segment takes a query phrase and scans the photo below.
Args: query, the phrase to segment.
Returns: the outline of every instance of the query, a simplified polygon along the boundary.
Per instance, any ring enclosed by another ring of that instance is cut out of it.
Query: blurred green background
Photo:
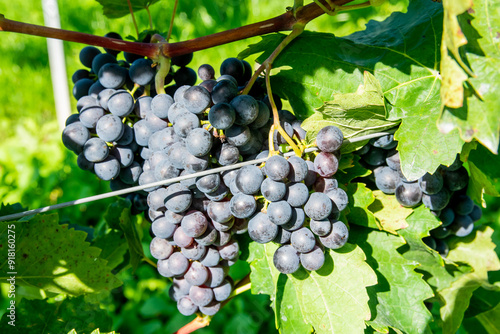
[[[19,203],[30,209],[76,199],[109,191],[109,184],[77,168],[75,155],[64,148],[61,142],[61,131],[57,125],[46,43],[44,38],[0,32],[0,167],[0,203]],[[174,303],[169,300],[165,281],[149,265],[143,265],[135,274],[125,271],[119,275],[125,284],[112,294],[112,298],[100,306],[112,314],[114,322],[113,329],[121,333],[170,333],[192,319],[178,314]],[[284,12],[286,5],[293,5],[291,0],[287,3],[258,0],[224,0],[204,1],[198,0],[184,1],[180,0],[171,40],[179,41],[214,33],[276,16]],[[248,292],[234,300],[214,318],[210,327],[199,331],[201,333],[267,333],[275,331],[273,314],[267,296],[253,296]],[[99,4],[94,0],[70,1],[58,1],[62,28],[99,35],[112,31],[120,33],[123,37],[136,34],[130,16],[112,20],[105,17]],[[405,10],[408,0],[391,0],[383,6],[342,13],[334,17],[324,15],[307,26],[309,30],[331,32],[341,36],[363,29],[366,22],[371,19],[382,20],[396,10]],[[60,210],[61,221],[93,227],[102,225],[102,213],[114,199],[110,199]],[[43,14],[40,0],[23,0],[23,9],[6,0],[0,0],[0,12],[8,19],[43,25]],[[223,59],[235,56],[249,44],[259,41],[258,37],[195,53],[191,67],[195,68],[204,63],[212,64],[216,70]],[[174,2],[163,0],[151,7],[153,26],[160,31],[167,31]],[[70,87],[72,73],[82,67],[77,56],[83,44],[64,42],[67,72]],[[498,203],[488,199],[491,204],[485,212],[485,219],[498,224]],[[135,13],[140,30],[148,28],[148,17],[146,11]],[[143,244],[147,250],[150,239],[146,224],[141,224],[145,228]],[[235,274],[243,274],[249,269],[243,264]],[[76,101],[71,97],[75,112]]]

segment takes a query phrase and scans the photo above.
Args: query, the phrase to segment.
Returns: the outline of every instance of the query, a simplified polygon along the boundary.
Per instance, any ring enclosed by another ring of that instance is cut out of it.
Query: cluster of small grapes
[[[448,253],[449,249],[444,239],[452,234],[459,237],[464,237],[470,234],[474,228],[474,222],[480,219],[482,214],[480,207],[474,204],[471,198],[466,194],[469,178],[467,170],[463,166],[458,154],[452,165],[448,166],[441,165],[434,174],[427,173],[417,180],[411,181],[406,179],[401,170],[399,153],[396,149],[397,143],[391,134],[377,139],[372,139],[369,144],[363,147],[360,151],[363,161],[373,169],[373,174],[376,187],[386,194],[394,194],[399,203],[405,207],[415,207],[422,203],[436,216],[441,220],[442,225],[431,231],[431,236],[424,239],[427,244],[445,257]]]
[[[245,166],[239,170],[231,186],[231,190],[234,196],[231,200],[231,213],[242,218],[249,218],[248,231],[250,238],[259,243],[268,243],[272,241],[281,245],[276,251],[273,258],[274,265],[280,273],[291,274],[298,270],[301,264],[305,269],[313,271],[318,270],[323,266],[325,260],[323,247],[334,249],[340,248],[348,241],[348,227],[339,220],[340,213],[348,204],[347,194],[338,185],[333,176],[338,170],[338,151],[343,141],[343,134],[337,127],[329,126],[319,131],[317,138],[317,145],[321,152],[316,155],[313,162],[294,156],[286,159],[278,154],[269,158],[262,169],[256,166]],[[259,212],[253,196],[260,194],[265,200],[264,209]],[[310,194],[309,189],[314,187],[314,191]]]
[[[150,89],[156,72],[151,61],[135,54],[124,52],[124,60],[117,60],[119,52],[107,49],[103,53],[97,47],[87,46],[80,51],[80,62],[89,69],[79,69],[73,74],[72,79],[74,83],[73,94],[77,102],[77,113],[73,114],[67,119],[62,138],[64,145],[78,155],[77,163],[80,168],[95,173],[100,179],[110,181],[111,189],[116,190],[137,184],[143,159],[141,155],[141,145],[134,134],[133,126],[138,118],[147,118],[156,129],[161,129],[167,126],[167,122],[146,113],[150,108],[151,97],[140,97],[146,89]],[[173,58],[172,63],[180,67],[174,73],[173,66],[171,73],[167,77],[170,81],[175,80],[175,84],[168,87],[171,91],[186,83],[194,84],[197,78],[195,71],[186,66],[192,58],[192,54],[180,57]],[[132,201],[134,214],[147,210],[145,194],[139,192],[128,196]],[[115,33],[110,33],[105,36],[121,40],[121,36]]]
[[[333,176],[338,169],[339,149],[343,141],[342,131],[335,127],[326,127],[319,132],[317,139],[320,152],[315,154],[314,163],[295,156],[288,159],[277,155],[270,158],[262,169],[254,164],[220,173],[216,172],[164,186],[152,186],[136,194],[142,210],[147,210],[146,218],[151,222],[151,253],[158,261],[158,273],[174,280],[169,292],[182,314],[189,315],[199,311],[207,315],[214,315],[231,294],[234,286],[227,269],[238,261],[239,245],[235,235],[249,232],[251,238],[262,243],[274,241],[282,245],[274,256],[275,267],[283,273],[294,273],[300,265],[309,270],[318,270],[324,263],[323,247],[338,249],[347,242],[348,227],[339,220],[340,213],[347,205],[347,195],[338,185]],[[63,143],[78,155],[78,165],[83,169],[94,172],[101,180],[109,180],[113,190],[152,183],[267,156],[268,140],[273,140],[272,145],[276,151],[287,141],[277,130],[270,139],[268,135],[272,124],[270,102],[259,78],[248,95],[238,94],[251,77],[252,69],[248,63],[235,58],[226,59],[220,66],[221,76],[216,79],[213,67],[206,64],[199,67],[198,74],[203,81],[195,87],[196,75],[187,81],[183,79],[192,74],[186,66],[192,58],[172,61],[182,66],[172,75],[177,84],[167,87],[166,94],[156,94],[152,87],[155,71],[150,61],[140,57],[131,63],[116,60],[116,52],[102,53],[95,47],[85,47],[80,54],[82,63],[93,71],[77,71],[74,93],[79,113],[71,116],[63,133]],[[289,137],[304,139],[306,134],[293,114],[279,109],[281,125]],[[277,108],[281,109],[281,101],[274,97]]]

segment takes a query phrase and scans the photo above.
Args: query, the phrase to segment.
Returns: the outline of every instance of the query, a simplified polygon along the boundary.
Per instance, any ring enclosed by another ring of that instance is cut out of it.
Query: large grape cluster
[[[436,216],[441,220],[442,225],[431,231],[431,236],[424,239],[427,244],[445,257],[448,253],[449,249],[446,242],[446,238],[451,235],[462,237],[469,235],[474,230],[474,222],[481,218],[481,209],[466,193],[469,180],[469,176],[458,155],[453,163],[449,166],[441,165],[434,174],[427,173],[417,180],[411,181],[404,176],[401,170],[399,153],[396,149],[397,143],[392,134],[374,139],[361,149],[360,153],[364,162],[372,169],[376,187],[386,194],[394,194],[398,202],[405,207],[416,207],[422,203]]]
[[[166,94],[157,94],[153,86],[155,71],[150,60],[125,54],[126,60],[118,60],[112,49],[104,53],[93,47],[86,47],[80,52],[81,63],[92,70],[78,70],[74,75],[78,114],[71,115],[63,132],[63,144],[78,155],[78,166],[96,174],[100,179],[109,181],[113,190],[153,183],[254,159],[269,156],[269,139],[275,152],[288,142],[277,130],[269,137],[272,120],[270,102],[259,78],[248,95],[239,94],[253,72],[247,61],[231,58],[222,62],[220,69],[221,76],[216,79],[213,67],[207,64],[198,67],[198,75],[202,81],[198,86],[196,73],[187,67],[193,55],[172,59],[172,64],[179,66],[169,75],[176,83],[166,87]],[[348,227],[338,218],[348,203],[347,193],[340,188],[334,176],[338,168],[343,135],[337,127],[327,126],[317,134],[317,145],[320,151],[306,157],[274,155],[261,165],[254,164],[220,173],[216,172],[164,186],[153,186],[135,194],[131,199],[138,203],[136,211],[146,210],[145,216],[151,223],[151,255],[157,259],[158,273],[173,280],[169,293],[183,315],[190,315],[196,312],[214,315],[231,295],[234,284],[227,271],[238,259],[240,252],[237,236],[248,231],[250,238],[259,243],[275,242],[281,245],[274,254],[274,265],[281,273],[294,273],[301,265],[308,270],[319,270],[325,262],[324,248],[338,249],[348,241]],[[303,140],[306,134],[293,114],[285,110],[278,110],[281,125],[289,137]],[[281,101],[274,95],[276,106],[281,109]]]

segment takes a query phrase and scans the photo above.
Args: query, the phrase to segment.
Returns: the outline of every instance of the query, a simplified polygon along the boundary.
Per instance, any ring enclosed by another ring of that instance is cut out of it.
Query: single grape
[[[309,197],[309,191],[307,187],[304,183],[293,183],[288,185],[285,197],[284,196],[285,201],[293,207],[300,207],[304,205],[307,201]]]
[[[209,221],[207,228],[207,229],[203,235],[199,237],[195,238],[195,241],[201,245],[206,246],[212,245],[216,240],[218,236],[218,232]],[[207,249],[207,253],[208,251],[210,249]],[[204,265],[206,265],[205,262]]]
[[[106,88],[117,89],[121,87],[125,84],[128,74],[126,69],[115,63],[107,63],[101,67],[98,73],[99,82],[102,86]]]
[[[377,173],[375,173],[375,181],[377,188],[386,194],[394,194],[397,186],[401,181],[400,177],[398,172],[389,167],[385,166],[377,170]]]
[[[169,289],[169,295],[172,300],[177,301],[181,298],[186,296],[189,294],[189,290],[192,286],[183,278],[174,278],[172,284]]]
[[[123,168],[130,166],[134,161],[134,153],[131,147],[127,146],[115,145],[117,146],[112,147],[109,153],[110,154],[117,158],[120,163],[120,166]]]
[[[218,162],[221,166],[225,166],[237,163],[239,158],[239,151],[237,147],[227,143],[223,143],[220,147],[216,152],[216,157]]]
[[[454,171],[449,170],[444,173],[443,177],[445,186],[451,191],[457,191],[465,188],[468,184],[469,178],[467,170],[463,167],[461,167]]]
[[[207,64],[202,64],[198,69],[198,76],[199,76],[201,80],[209,80],[214,79],[215,74],[215,70],[214,69],[211,65]]]
[[[199,307],[199,311],[205,315],[209,316],[213,316],[220,310],[221,304],[221,303],[213,301],[211,303],[205,306],[201,306]]]
[[[451,231],[449,227],[441,226],[438,227],[434,229],[430,232],[432,237],[433,237],[436,239],[443,239],[447,237],[451,234]]]
[[[255,212],[257,205],[255,200],[253,196],[240,193],[232,197],[230,203],[230,208],[231,212],[235,217],[240,218],[247,218],[251,216]]]
[[[208,247],[206,253],[202,258],[200,262],[207,267],[212,267],[217,266],[220,260],[220,255],[218,251],[214,248],[212,247]]]
[[[176,117],[176,120],[173,127],[175,132],[179,137],[186,138],[189,133],[194,129],[200,127],[200,122],[198,118],[195,114],[189,113],[184,113]]]
[[[316,141],[318,148],[322,151],[331,153],[338,150],[341,146],[343,142],[343,134],[341,130],[337,127],[333,126],[326,126],[319,131],[316,137]]]
[[[153,98],[151,102],[151,110],[153,114],[160,118],[165,119],[168,117],[168,113],[170,108],[173,104],[174,103],[173,99],[170,95],[166,94],[159,94],[154,97]]]
[[[164,202],[167,195],[167,189],[162,187],[153,191],[148,194],[147,199],[148,207],[151,209],[156,211],[160,209],[164,209]]]
[[[314,158],[314,163],[315,169],[318,174],[323,177],[331,177],[337,172],[339,164],[338,158],[334,154],[326,152],[321,152]]]
[[[138,162],[134,161],[131,165],[125,168],[121,168],[120,171],[120,175],[119,173],[120,178],[125,184],[132,185],[137,183],[139,179],[139,178],[143,171],[142,168]]]
[[[185,107],[191,112],[195,114],[199,114],[209,107],[211,103],[211,98],[210,94],[207,89],[201,86],[192,86],[185,91],[183,95],[184,103]]]
[[[313,233],[319,236],[325,236],[331,232],[332,224],[329,219],[317,220],[315,220],[311,219],[310,223],[310,227]]]
[[[150,244],[150,249],[151,255],[155,258],[159,260],[167,259],[173,252],[173,246],[165,239],[154,237]]]
[[[117,140],[121,137],[124,132],[124,126],[120,118],[116,116],[111,114],[107,114],[100,118],[96,125],[96,131],[98,136],[102,139],[107,142],[112,142]]]
[[[119,90],[109,97],[107,104],[109,111],[113,114],[119,117],[124,117],[129,115],[134,109],[135,104],[132,95],[126,91]]]
[[[422,195],[422,203],[427,207],[432,210],[441,210],[445,208],[448,204],[450,200],[450,194],[448,190],[444,188],[442,190],[437,193],[433,195],[429,195],[425,194]]]
[[[246,126],[232,125],[234,126],[229,127],[225,132],[226,138],[229,144],[239,147],[244,145],[248,143],[250,140],[252,136],[250,129]]]
[[[274,181],[269,178],[265,178],[261,184],[260,190],[265,199],[271,202],[275,202],[280,200],[284,198],[287,190],[285,183],[278,181]]]
[[[202,235],[206,231],[208,224],[207,220],[205,216],[202,212],[193,210],[188,212],[183,218],[181,222],[181,226],[184,231],[188,236],[193,237],[198,237]]]
[[[232,82],[228,80],[221,80],[213,87],[212,94],[212,100],[214,104],[223,103],[229,103],[233,98],[237,96],[238,92],[237,86]]]
[[[220,302],[224,301],[229,298],[232,292],[233,288],[231,283],[228,279],[224,279],[224,281],[218,286],[213,288],[214,298],[216,300]]]
[[[319,239],[322,245],[328,248],[333,249],[337,249],[343,247],[347,241],[349,236],[349,232],[347,226],[341,221],[332,222],[332,229],[330,233],[325,236],[320,236]]]
[[[387,154],[388,154],[386,150],[380,148],[372,147],[371,147],[369,152],[363,155],[362,157],[364,161],[368,164],[372,166],[379,166],[385,163],[386,161]]]
[[[290,170],[288,176],[288,180],[291,182],[299,182],[303,181],[306,177],[308,172],[308,167],[306,162],[301,158],[296,156],[291,156],[288,160],[290,166]]]
[[[198,310],[198,306],[194,304],[190,298],[191,297],[185,296],[181,298],[180,298],[177,303],[177,308],[181,314],[185,316],[189,316],[195,314]]]
[[[275,202],[271,202],[268,206],[267,211],[267,215],[270,221],[277,225],[282,225],[287,223],[291,219],[292,215],[292,208],[289,203],[283,200]]]
[[[97,48],[93,46],[86,46],[80,51],[79,56],[80,62],[85,66],[89,68],[91,68],[93,59],[102,52]]]
[[[481,208],[477,205],[474,205],[472,212],[469,215],[469,216],[474,222],[479,220],[482,216],[482,212]]]
[[[300,254],[300,261],[302,265],[306,270],[313,271],[319,270],[324,264],[325,260],[324,252],[323,251],[319,246],[315,245],[313,249],[309,252]]]
[[[242,125],[248,125],[254,121],[258,117],[259,107],[257,101],[252,97],[248,95],[240,95],[231,100],[230,104],[234,109],[236,113],[235,124]]]
[[[386,150],[395,149],[397,145],[397,141],[394,140],[394,136],[393,134],[389,134],[381,137],[370,139],[370,144],[377,148],[381,148]]]
[[[211,201],[208,205],[207,209],[207,213],[212,220],[221,223],[225,223],[230,221],[233,217],[230,210],[230,202],[225,201],[223,202],[213,202]]]
[[[210,273],[209,277],[205,285],[211,288],[214,288],[221,285],[223,282],[226,275],[225,269],[224,267],[220,265],[215,265],[217,266],[208,267],[208,269]]]
[[[209,276],[209,272],[207,268],[199,262],[195,261],[191,263],[190,267],[187,271],[184,276],[187,282],[193,286],[199,286],[205,284]]]
[[[271,222],[266,214],[259,212],[251,218],[248,223],[248,233],[251,239],[259,243],[267,243],[273,240],[277,236],[278,232],[278,226]]]
[[[173,240],[176,245],[180,247],[187,247],[193,244],[194,239],[190,236],[185,233],[185,229],[181,228],[177,228],[174,233],[173,236]]]
[[[101,139],[97,137],[93,137],[88,140],[85,144],[83,148],[83,153],[86,159],[91,162],[98,162],[102,161],[107,157],[109,153],[109,149],[106,142]]]
[[[238,258],[239,254],[239,245],[237,241],[233,238],[229,241],[229,242],[222,246],[218,248],[219,253],[221,258],[225,260],[234,260]]]
[[[334,188],[325,192],[326,195],[331,199],[332,203],[332,212],[339,212],[344,210],[348,205],[348,196],[346,192],[342,189],[340,188]]]
[[[300,260],[296,250],[290,245],[283,245],[275,251],[273,258],[274,265],[278,271],[284,274],[291,274],[295,272],[299,269],[300,265]]]
[[[190,53],[178,56],[172,57],[171,62],[172,60],[172,64],[180,67],[184,67],[187,65],[192,61],[193,57],[193,53],[192,52]]]
[[[168,265],[169,269],[173,274],[175,276],[179,275],[183,275],[188,269],[189,266],[189,262],[183,254],[179,252],[175,252],[169,257],[168,261]]]
[[[102,107],[96,106],[87,106],[82,109],[80,113],[79,119],[81,123],[85,126],[90,129],[94,129],[96,126],[98,121],[104,116],[105,112],[105,111]]]
[[[302,227],[305,221],[305,213],[303,209],[301,208],[292,208],[292,215],[289,221],[281,226],[282,228],[287,230],[290,231],[294,231]]]
[[[473,211],[474,207],[474,203],[470,197],[466,195],[459,195],[452,198],[452,203],[453,209],[457,215],[468,215]]]
[[[312,251],[312,250],[316,244],[316,240],[313,233],[307,227],[303,227],[291,233],[291,245],[295,248],[296,252],[305,253]]]
[[[181,251],[184,256],[189,259],[194,261],[198,261],[199,260],[206,254],[207,250],[206,246],[201,245],[196,242],[191,245],[190,246],[181,248]]]
[[[236,185],[244,194],[251,195],[256,193],[259,191],[264,178],[264,177],[260,168],[256,166],[252,165],[248,165],[241,168],[238,172],[235,179]]]
[[[442,189],[443,185],[443,178],[440,173],[436,172],[437,173],[431,174],[427,173],[421,177],[418,181],[418,183],[423,192],[428,195],[432,195],[437,193]]]
[[[422,192],[420,188],[417,183],[409,183],[401,182],[396,188],[395,194],[396,198],[401,205],[405,207],[415,207],[421,202],[422,198]]]
[[[176,213],[181,213],[188,209],[191,204],[192,200],[192,196],[191,191],[187,188],[178,183],[176,183],[171,185],[167,188],[168,192],[165,202],[165,206],[167,209]]]
[[[172,237],[178,226],[178,225],[174,224],[165,217],[160,217],[153,221],[152,225],[152,230],[155,236],[166,239]]]
[[[205,155],[209,153],[212,146],[213,140],[212,142],[213,137],[206,129],[202,128],[195,128],[189,132],[186,138],[186,147],[189,152],[196,157],[200,157]]]
[[[75,83],[75,84],[72,91],[73,95],[76,100],[79,100],[85,96],[87,96],[90,88],[94,83],[93,79],[89,79],[83,78],[85,79],[81,79]]]
[[[94,170],[94,163],[87,160],[84,155],[83,153],[80,153],[77,158],[77,164],[80,169],[89,171],[93,172]]]
[[[277,236],[273,239],[273,242],[277,243],[282,245],[290,243],[291,234],[292,233],[286,230],[281,227],[278,227],[278,232]]]
[[[323,193],[319,193],[315,192],[310,195],[309,199],[304,207],[304,210],[307,216],[315,220],[321,220],[327,218],[330,214],[332,210],[332,202],[328,196]]]
[[[94,165],[94,172],[100,179],[105,181],[109,181],[115,178],[119,175],[120,171],[120,164],[118,160],[113,156],[109,156],[101,162],[96,162]]]
[[[153,81],[156,71],[152,66],[152,61],[148,59],[136,59],[131,65],[129,71],[129,75],[133,82],[139,85],[144,86],[149,85]]]
[[[174,75],[174,81],[176,82],[177,86],[189,85],[190,86],[194,85],[196,83],[197,77],[196,72],[192,69],[188,67],[182,67],[176,71]]]
[[[391,150],[387,152],[386,162],[389,167],[394,170],[399,171],[401,170],[400,163],[400,159],[399,152],[395,150]]]
[[[270,111],[266,104],[265,104],[261,101],[257,101],[258,105],[258,113],[257,118],[248,126],[253,129],[258,129],[264,127],[269,121],[271,112]]]
[[[468,235],[473,231],[474,227],[474,223],[472,219],[468,216],[456,215],[455,218],[454,222],[449,226],[449,229],[458,237],[464,237]]]
[[[281,181],[285,179],[289,173],[290,169],[290,165],[287,160],[283,157],[278,155],[274,155],[267,160],[264,169],[265,172],[268,177],[275,181]]]
[[[214,173],[209,175],[201,176],[196,178],[196,186],[201,192],[206,193],[210,193],[216,191],[220,184],[220,174],[218,173]]]

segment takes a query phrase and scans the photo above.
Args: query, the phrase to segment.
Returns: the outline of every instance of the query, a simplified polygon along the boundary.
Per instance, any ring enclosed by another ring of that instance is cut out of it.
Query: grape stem
[[[133,24],[135,28],[138,39],[139,37],[139,32],[137,24],[133,10],[132,5],[130,0],[127,0],[128,5],[130,13],[132,18]]]
[[[156,265],[153,261],[146,257],[145,258],[144,256],[142,260],[147,263],[149,264],[155,268],[157,268],[157,263]]]
[[[175,0],[174,6],[171,19],[169,26],[168,34],[167,35],[166,42],[168,43],[170,39],[173,27],[174,20],[175,18],[176,12],[178,5],[178,0]]]
[[[193,332],[201,328],[208,326],[210,323],[210,317],[208,317],[197,315],[197,317],[187,324],[182,327],[177,331],[173,334],[188,334]]]
[[[283,14],[270,19],[233,29],[177,43],[148,43],[132,42],[116,39],[60,29],[52,28],[15,21],[7,19],[0,13],[0,31],[5,31],[14,32],[43,37],[53,38],[68,41],[103,47],[119,51],[124,51],[140,55],[154,59],[160,53],[170,58],[248,38],[281,31],[292,30],[295,24],[299,23],[304,24],[324,14],[324,12],[316,3],[312,3],[297,9],[295,15],[292,9]],[[355,0],[334,0],[333,3],[337,6],[342,6]],[[326,2],[323,0],[318,0],[322,3]]]
[[[165,94],[165,77],[169,74],[171,65],[171,59],[159,53],[156,59],[156,66],[159,66],[155,76],[155,87],[158,94]],[[158,34],[154,34],[152,37],[152,42],[156,42],[161,43],[165,41],[165,40],[162,36]]]

